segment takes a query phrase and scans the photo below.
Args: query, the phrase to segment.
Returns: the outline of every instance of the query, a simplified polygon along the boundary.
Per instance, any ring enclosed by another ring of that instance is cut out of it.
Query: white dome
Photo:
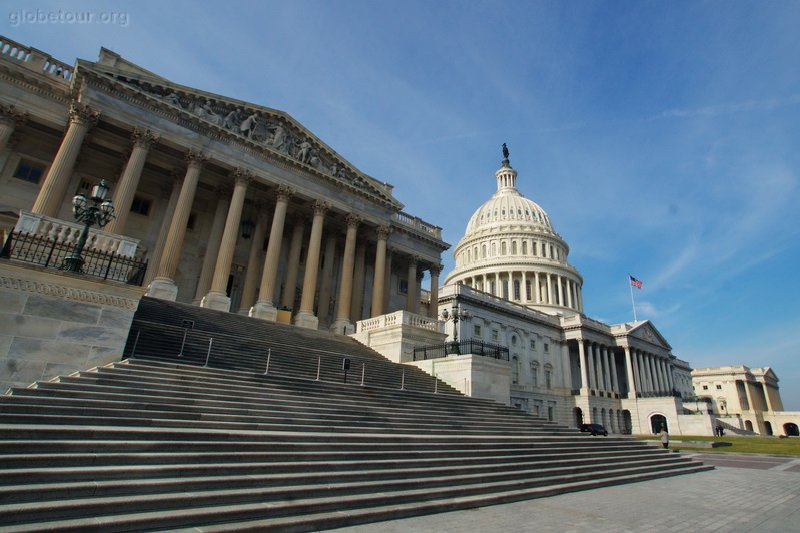
[[[455,267],[445,280],[445,284],[462,283],[499,297],[550,313],[562,314],[580,312],[582,308],[581,293],[582,279],[577,270],[567,262],[569,247],[555,231],[548,215],[537,203],[524,197],[516,187],[517,172],[510,166],[507,155],[496,175],[498,188],[494,195],[475,211],[468,223],[464,236],[454,249]]]

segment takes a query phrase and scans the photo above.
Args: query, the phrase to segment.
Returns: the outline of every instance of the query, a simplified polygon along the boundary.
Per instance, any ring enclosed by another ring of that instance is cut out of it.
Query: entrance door
[[[653,415],[651,418],[651,430],[653,434],[661,433],[662,428],[668,430],[667,421],[666,417],[662,415]]]

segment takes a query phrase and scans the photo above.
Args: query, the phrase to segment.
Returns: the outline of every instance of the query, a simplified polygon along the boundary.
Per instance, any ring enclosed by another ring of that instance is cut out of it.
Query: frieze
[[[108,78],[114,74],[89,71],[97,81],[91,85],[108,89],[112,86],[118,90],[109,92],[129,92],[125,95],[117,95],[129,101],[135,101],[129,91],[136,90],[138,96],[147,96],[151,104],[180,125],[198,130],[212,139],[235,140],[240,144],[253,145],[258,149],[246,151],[259,156],[265,150],[288,159],[295,164],[299,163],[316,171],[348,189],[378,197],[385,203],[396,205],[396,201],[379,188],[340,161],[316,140],[286,118],[275,116],[263,109],[247,108],[240,103],[236,104],[140,80],[120,78]]]
[[[0,276],[0,288],[27,292],[85,303],[88,303],[119,308],[131,311],[135,311],[138,306],[138,299],[127,298],[114,296],[99,292],[80,289],[30,280]]]

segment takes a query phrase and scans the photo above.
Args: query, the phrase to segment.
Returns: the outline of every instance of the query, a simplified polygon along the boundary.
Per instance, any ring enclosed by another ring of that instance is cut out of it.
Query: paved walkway
[[[340,533],[397,533],[434,532],[438,533],[527,532],[742,532],[777,532],[800,531],[800,460],[770,456],[699,454],[702,461],[718,466],[714,471],[567,494],[541,499],[339,529]]]

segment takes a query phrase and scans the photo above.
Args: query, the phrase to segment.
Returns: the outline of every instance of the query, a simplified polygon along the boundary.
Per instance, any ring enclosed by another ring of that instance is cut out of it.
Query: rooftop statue
[[[505,142],[502,146],[502,152],[505,160],[509,158],[509,151]]]

